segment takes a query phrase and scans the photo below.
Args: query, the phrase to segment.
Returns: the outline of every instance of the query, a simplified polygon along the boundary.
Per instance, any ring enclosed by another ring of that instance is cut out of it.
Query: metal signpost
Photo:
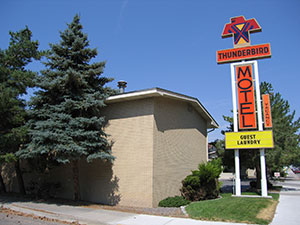
[[[231,22],[225,25],[222,35],[223,38],[233,36],[234,42],[234,48],[230,49],[217,51],[217,63],[231,63],[231,80],[232,90],[233,112],[233,132],[225,133],[225,149],[234,149],[235,153],[235,196],[241,196],[240,164],[239,153],[239,149],[260,149],[261,181],[261,195],[267,198],[267,184],[266,173],[265,154],[264,149],[274,147],[272,130],[264,130],[263,125],[260,88],[259,83],[258,65],[257,61],[246,61],[244,60],[265,58],[271,56],[270,44],[266,44],[250,46],[250,32],[261,32],[261,28],[255,19],[247,20],[242,16],[231,18]],[[272,128],[271,122],[270,103],[267,95],[264,99],[264,110],[265,128]]]

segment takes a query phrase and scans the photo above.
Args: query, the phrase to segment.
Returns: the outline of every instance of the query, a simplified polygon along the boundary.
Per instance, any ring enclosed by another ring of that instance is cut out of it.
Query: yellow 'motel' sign
[[[271,130],[267,130],[265,131],[256,131],[236,132],[226,132],[225,135],[225,148],[228,149],[251,149],[270,148],[274,148],[273,135],[272,131]]]

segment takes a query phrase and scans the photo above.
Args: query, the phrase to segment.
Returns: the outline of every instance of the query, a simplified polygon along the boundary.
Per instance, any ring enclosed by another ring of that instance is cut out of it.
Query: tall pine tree
[[[4,50],[0,50],[0,129],[0,185],[5,193],[5,187],[1,175],[1,162],[11,162],[15,163],[15,166],[20,193],[25,194],[24,182],[23,181],[21,171],[19,167],[19,159],[14,156],[26,139],[26,129],[24,126],[27,118],[27,114],[25,108],[26,102],[20,96],[26,94],[27,87],[33,87],[34,85],[33,80],[37,73],[27,69],[27,65],[34,59],[39,60],[43,53],[38,50],[39,41],[31,41],[32,33],[27,27],[17,32],[10,32],[10,40],[9,47]]]
[[[110,144],[106,138],[107,136],[103,130],[105,123],[105,119],[101,114],[102,109],[105,105],[104,100],[115,91],[110,88],[104,86],[113,79],[101,76],[105,66],[105,62],[101,62],[91,63],[91,60],[97,56],[97,50],[89,48],[89,42],[86,34],[82,31],[83,27],[80,23],[80,19],[77,14],[68,26],[66,30],[60,33],[61,40],[59,44],[50,44],[50,50],[45,65],[47,69],[41,72],[43,76],[39,76],[36,84],[40,89],[32,99],[30,113],[31,119],[28,124],[31,141],[19,154],[24,158],[40,158],[65,164],[70,162],[73,172],[74,200],[80,200],[80,195],[78,161],[83,158],[90,162],[94,159],[99,159],[111,161],[115,158],[111,154]]]
[[[295,111],[291,112],[290,107],[288,101],[283,99],[280,93],[275,93],[271,84],[266,82],[262,82],[260,86],[261,90],[261,93],[270,94],[271,109],[272,117],[273,131],[275,148],[266,151],[266,162],[270,173],[281,170],[283,166],[287,166],[293,164],[300,164],[300,137],[299,133],[300,125],[300,118],[295,119]]]

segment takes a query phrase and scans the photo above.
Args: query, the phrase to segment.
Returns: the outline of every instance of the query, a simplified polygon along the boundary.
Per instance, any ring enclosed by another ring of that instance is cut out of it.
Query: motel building
[[[107,123],[105,130],[112,142],[112,153],[117,159],[112,163],[95,160],[91,163],[81,160],[79,164],[79,173],[81,200],[104,204],[143,207],[157,207],[160,200],[171,196],[180,195],[181,181],[194,170],[198,167],[199,163],[208,162],[208,129],[218,128],[218,124],[197,98],[158,88],[122,93],[125,87],[121,87],[121,94],[109,97],[106,101],[107,107],[104,108],[104,113]],[[60,188],[51,194],[58,198],[72,199],[73,195],[72,168],[68,165],[63,165],[50,170],[48,174],[41,175],[24,173],[24,178],[26,185],[38,178],[48,182],[60,182]],[[16,177],[6,180],[7,191],[18,191]]]

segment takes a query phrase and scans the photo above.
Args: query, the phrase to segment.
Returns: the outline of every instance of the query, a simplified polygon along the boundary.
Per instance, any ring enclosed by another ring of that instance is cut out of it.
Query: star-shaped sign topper
[[[222,36],[222,38],[225,38],[233,36],[234,40],[234,47],[250,46],[250,33],[256,32],[260,32],[261,31],[261,27],[260,26],[255,19],[253,19],[245,20],[244,16],[237,16],[239,17],[235,17],[231,18],[231,23],[226,24],[223,31]]]

